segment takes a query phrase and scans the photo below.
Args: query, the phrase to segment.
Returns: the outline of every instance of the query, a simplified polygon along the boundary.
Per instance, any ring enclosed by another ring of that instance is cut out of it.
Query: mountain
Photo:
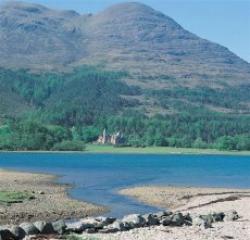
[[[97,14],[80,14],[74,11],[65,11],[53,10],[40,5],[22,2],[10,1],[0,6],[0,124],[13,121],[6,129],[0,127],[0,150],[1,148],[1,130],[14,141],[21,140],[20,149],[25,148],[22,139],[25,135],[30,145],[30,134],[38,134],[42,139],[35,148],[48,137],[48,145],[44,148],[49,149],[54,146],[49,139],[55,137],[57,142],[74,138],[69,133],[71,127],[78,126],[78,138],[87,142],[93,141],[104,127],[111,132],[123,130],[129,144],[164,145],[188,147],[193,146],[212,146],[221,137],[233,136],[233,140],[223,139],[233,149],[248,149],[250,145],[248,141],[250,134],[250,64],[237,56],[226,48],[220,45],[201,38],[183,28],[171,18],[141,3],[124,3],[115,5]],[[47,126],[22,124],[22,122],[31,119],[41,122]],[[50,124],[68,128],[64,131],[57,128],[52,135]],[[10,149],[19,149],[10,144]],[[14,125],[15,120],[22,125]],[[6,146],[5,139],[2,146]]]
[[[222,46],[200,38],[184,29],[171,18],[145,5],[138,3],[126,3],[115,5],[97,14],[91,14],[81,15],[73,11],[58,11],[49,9],[40,5],[12,1],[1,6],[0,15],[0,66],[8,68],[26,68],[36,70],[57,70],[61,71],[85,64],[102,65],[109,69],[130,71],[133,75],[133,79],[127,79],[129,83],[145,86],[152,84],[150,78],[166,76],[177,80],[173,82],[161,80],[157,85],[163,86],[176,85],[194,86],[203,84],[215,87],[220,87],[226,84],[231,85],[249,83],[250,75],[250,65]]]

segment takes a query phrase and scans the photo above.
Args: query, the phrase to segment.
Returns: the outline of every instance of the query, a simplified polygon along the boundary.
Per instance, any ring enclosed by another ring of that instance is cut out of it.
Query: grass
[[[35,197],[31,194],[27,192],[9,191],[0,191],[0,203],[6,204],[21,203],[26,200],[30,200],[34,198]]]
[[[222,151],[214,149],[206,149],[184,148],[162,147],[147,147],[143,148],[129,147],[116,147],[109,145],[105,145],[89,144],[87,145],[86,146],[86,152],[93,153],[107,153],[128,154],[132,153],[137,154],[215,154],[236,155],[250,155],[250,151]]]

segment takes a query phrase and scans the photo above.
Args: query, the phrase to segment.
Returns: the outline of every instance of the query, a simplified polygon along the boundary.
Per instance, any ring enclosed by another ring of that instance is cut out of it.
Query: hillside
[[[4,67],[23,68],[47,70],[56,69],[62,70],[66,67],[71,67],[85,63],[101,64],[108,68],[129,71],[133,73],[134,81],[138,81],[140,77],[145,77],[143,83],[147,84],[150,76],[157,76],[161,78],[164,74],[176,80],[178,84],[192,85],[199,84],[212,84],[216,85],[249,83],[250,69],[249,64],[241,59],[224,47],[200,38],[184,29],[172,19],[157,11],[145,5],[138,3],[127,3],[115,5],[97,14],[81,15],[72,11],[58,11],[49,9],[43,6],[19,2],[10,2],[0,7],[0,52],[1,56],[0,65]],[[171,84],[163,78],[162,85]]]
[[[138,3],[126,3],[115,5],[99,13],[82,15],[72,11],[60,11],[49,9],[41,5],[12,1],[0,6],[0,122],[6,124],[0,129],[0,148],[17,149],[27,148],[29,144],[34,145],[31,149],[51,149],[55,143],[60,143],[64,140],[89,142],[95,140],[104,127],[110,132],[119,131],[125,132],[129,145],[149,145],[189,147],[212,147],[225,144],[230,149],[249,149],[250,122],[250,65],[223,46],[198,37],[184,29],[171,18],[145,5]],[[40,140],[31,144],[30,137]],[[1,140],[1,131],[5,139]],[[71,129],[77,127],[76,133]]]

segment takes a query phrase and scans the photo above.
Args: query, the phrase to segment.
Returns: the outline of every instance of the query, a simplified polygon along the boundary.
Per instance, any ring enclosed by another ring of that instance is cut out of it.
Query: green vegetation
[[[155,97],[159,102],[161,106],[168,109],[170,105],[178,109],[180,108],[180,103],[186,107],[191,108],[186,105],[182,102],[187,102],[192,106],[204,106],[208,105],[227,109],[237,111],[239,110],[244,111],[248,111],[249,109],[250,94],[249,93],[250,89],[250,85],[242,85],[233,87],[225,86],[224,88],[214,89],[207,87],[186,88],[182,87],[177,87],[170,89],[150,91],[148,94]]]
[[[34,198],[35,197],[31,194],[27,192],[20,192],[12,191],[14,192],[8,191],[0,191],[0,203],[7,204],[18,203],[22,202],[26,200],[30,200]]]
[[[85,147],[84,142],[80,141],[62,141],[62,142],[55,144],[52,149],[54,151],[84,151],[85,149]]]
[[[216,154],[235,155],[250,155],[250,151],[229,151],[213,149],[188,148],[163,147],[152,146],[146,147],[119,147],[108,145],[87,144],[86,147],[85,151],[88,153],[102,153],[123,154],[213,154],[218,155]]]
[[[126,142],[125,146],[139,148],[154,147],[209,149],[245,151],[250,151],[250,114],[236,113],[240,111],[248,111],[247,104],[250,100],[249,90],[250,86],[239,86],[234,88],[226,86],[222,89],[215,90],[206,87],[190,89],[181,87],[157,91],[145,90],[135,87],[126,85],[121,79],[129,75],[125,72],[116,72],[101,70],[94,67],[85,66],[70,73],[58,74],[53,73],[39,74],[30,73],[24,70],[14,71],[0,69],[0,89],[5,89],[7,95],[0,103],[0,150],[32,150],[77,151],[83,151],[86,144],[92,143],[97,140],[98,136],[105,128],[109,134],[119,131],[124,134]],[[141,95],[154,99],[157,105],[166,110],[175,109],[170,114],[149,116],[144,114],[143,106],[139,112],[140,103],[132,97]],[[16,111],[6,111],[6,103],[9,93],[20,98],[19,105],[14,107]],[[234,113],[220,113],[210,110],[207,105],[231,109],[235,109]],[[30,110],[26,109],[28,105]]]

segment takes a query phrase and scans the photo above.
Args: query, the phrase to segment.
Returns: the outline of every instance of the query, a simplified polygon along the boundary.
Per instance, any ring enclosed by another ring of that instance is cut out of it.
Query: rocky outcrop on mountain
[[[150,88],[152,84],[152,78],[156,79],[153,87],[158,88],[171,85],[181,85],[190,86],[203,85],[218,86],[250,83],[250,65],[224,47],[200,38],[184,29],[171,18],[145,5],[138,3],[125,3],[116,5],[94,15],[90,14],[81,15],[73,11],[58,11],[49,9],[41,5],[12,1],[0,7],[0,66],[10,68],[29,68],[33,70],[64,70],[84,64],[98,64],[110,69],[125,70],[131,73],[130,78],[126,79],[129,83]]]

